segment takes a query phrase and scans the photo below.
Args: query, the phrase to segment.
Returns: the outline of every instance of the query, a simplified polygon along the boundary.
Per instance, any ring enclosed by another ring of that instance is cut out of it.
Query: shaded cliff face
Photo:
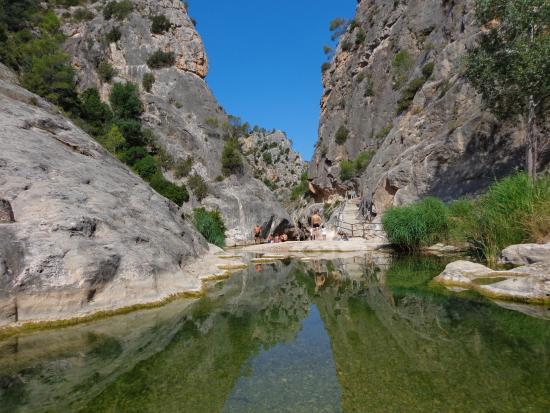
[[[177,292],[201,287],[198,277],[185,267],[205,254],[210,248],[192,225],[182,219],[175,205],[152,190],[149,186],[90,137],[63,116],[56,107],[15,84],[12,74],[0,64],[0,197],[4,208],[10,207],[11,219],[0,220],[0,326],[20,321],[69,318],[88,313],[157,300]]]
[[[473,44],[480,29],[475,23],[473,1],[465,0],[446,1],[434,0],[393,1],[361,0],[358,5],[354,21],[342,37],[334,59],[323,75],[324,92],[321,102],[321,116],[319,128],[319,139],[309,172],[318,200],[356,186],[368,201],[373,200],[379,209],[410,202],[427,195],[434,195],[447,200],[483,190],[492,181],[509,173],[523,163],[522,133],[516,122],[503,123],[483,109],[480,98],[460,75],[462,57],[468,46]],[[346,181],[342,181],[340,164],[342,160],[353,160],[362,152],[373,154],[372,160],[364,170],[353,171]]]
[[[202,204],[219,208],[229,228],[229,236],[239,240],[248,236],[256,222],[263,224],[272,220],[275,225],[290,218],[273,195],[260,180],[255,179],[251,165],[245,165],[243,175],[220,183],[216,178],[222,175],[220,158],[225,141],[225,126],[230,120],[218,103],[204,80],[208,72],[208,63],[204,46],[184,3],[178,0],[132,0],[133,9],[123,20],[106,19],[103,12],[107,2],[94,2],[85,7],[95,15],[90,20],[82,22],[62,18],[63,30],[67,37],[66,48],[77,71],[79,89],[84,90],[90,87],[97,87],[103,99],[107,100],[114,82],[132,81],[140,85],[141,98],[145,105],[145,112],[142,117],[145,126],[150,128],[158,138],[158,143],[177,161],[193,157],[192,174],[198,174],[208,181],[210,197]],[[147,63],[148,58],[158,50],[174,53],[174,64],[160,69],[151,69]],[[111,82],[102,82],[97,68],[101,62],[110,63],[117,73]],[[158,34],[152,33],[152,20],[153,16],[165,16],[171,26]],[[142,78],[147,73],[153,73],[155,81],[148,93],[142,86]],[[115,42],[107,40],[107,35],[115,26],[120,32],[120,39]],[[178,181],[171,172],[166,172],[167,179]],[[62,16],[68,9],[57,9],[58,15]],[[263,208],[257,208],[249,203],[262,203]],[[247,215],[243,217],[243,209]]]

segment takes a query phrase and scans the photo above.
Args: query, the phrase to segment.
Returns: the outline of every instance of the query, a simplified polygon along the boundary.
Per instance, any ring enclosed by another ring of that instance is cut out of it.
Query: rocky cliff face
[[[122,20],[106,19],[103,12],[108,1],[98,1],[87,5],[87,9],[95,16],[88,21],[78,22],[73,19],[62,19],[64,32],[67,36],[66,49],[73,59],[73,64],[77,70],[79,89],[97,87],[105,101],[114,82],[133,81],[141,86],[143,77],[147,73],[153,73],[155,80],[149,93],[142,88],[141,94],[146,110],[142,118],[145,124],[158,136],[159,144],[178,161],[193,157],[192,174],[199,174],[208,182],[210,195],[203,204],[219,208],[229,228],[229,236],[236,239],[248,238],[255,222],[267,225],[271,222],[273,227],[290,219],[273,194],[263,183],[253,177],[253,167],[245,165],[243,175],[220,183],[217,179],[221,174],[220,160],[224,142],[224,128],[229,119],[212,94],[204,79],[208,72],[208,63],[204,46],[184,3],[178,0],[132,0],[133,10]],[[158,50],[174,53],[175,63],[159,70],[148,67],[147,59]],[[108,62],[118,73],[111,82],[102,82],[98,69],[100,62]],[[166,16],[171,28],[158,34],[152,33],[152,16]],[[120,32],[120,39],[116,41],[107,40],[107,35],[115,26]],[[68,10],[60,8],[57,15],[63,16]],[[167,178],[177,181],[168,170]]]
[[[206,253],[209,247],[192,225],[182,219],[175,205],[155,192],[143,181],[65,117],[52,105],[15,84],[13,75],[0,64],[0,209],[0,297],[0,326],[18,321],[68,318],[88,313],[157,300],[177,292],[201,287],[198,278],[187,266]]]
[[[475,22],[473,0],[412,0],[405,1],[360,0],[358,4],[356,16],[341,39],[335,57],[323,74],[324,93],[322,97],[318,144],[309,169],[309,176],[319,200],[356,186],[362,193],[365,201],[374,201],[379,210],[393,204],[397,205],[413,201],[422,196],[434,195],[447,200],[482,190],[492,181],[510,172],[523,164],[522,132],[514,122],[503,123],[483,109],[480,98],[461,76],[461,57],[480,31]],[[343,180],[340,166],[342,160],[353,160],[362,152],[373,156],[365,170],[353,171]]]
[[[292,143],[287,137],[285,133],[280,131],[269,132],[256,132],[242,139],[242,147],[247,159],[254,169],[255,177],[261,180],[273,189],[279,200],[288,202],[290,196],[291,188],[299,183],[300,177],[307,167],[307,163],[301,158],[300,154],[294,151],[292,147]]]

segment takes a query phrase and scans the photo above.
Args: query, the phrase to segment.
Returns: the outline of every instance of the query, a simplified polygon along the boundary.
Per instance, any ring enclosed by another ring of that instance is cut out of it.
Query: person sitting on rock
[[[261,226],[258,224],[256,224],[254,228],[253,233],[255,244],[257,244],[261,243]]]

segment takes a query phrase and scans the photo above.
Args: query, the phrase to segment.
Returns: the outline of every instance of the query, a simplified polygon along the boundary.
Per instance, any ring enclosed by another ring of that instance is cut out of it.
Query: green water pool
[[[424,257],[393,258],[380,254],[346,259],[301,261],[289,260],[263,265],[254,264],[227,280],[211,284],[204,299],[178,301],[161,308],[133,313],[67,328],[22,334],[0,342],[0,412],[225,412],[313,412],[550,412],[550,321],[510,310],[470,292],[451,292],[429,282],[445,266],[445,259]]]

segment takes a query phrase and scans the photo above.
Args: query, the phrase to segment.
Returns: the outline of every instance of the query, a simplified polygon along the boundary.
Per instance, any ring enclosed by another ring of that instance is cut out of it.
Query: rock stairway
[[[361,237],[371,241],[387,242],[386,236],[383,230],[380,217],[376,217],[371,223],[367,221],[360,212],[361,198],[355,198],[345,201],[343,207],[338,215],[335,230],[338,232],[344,232],[350,237]]]

